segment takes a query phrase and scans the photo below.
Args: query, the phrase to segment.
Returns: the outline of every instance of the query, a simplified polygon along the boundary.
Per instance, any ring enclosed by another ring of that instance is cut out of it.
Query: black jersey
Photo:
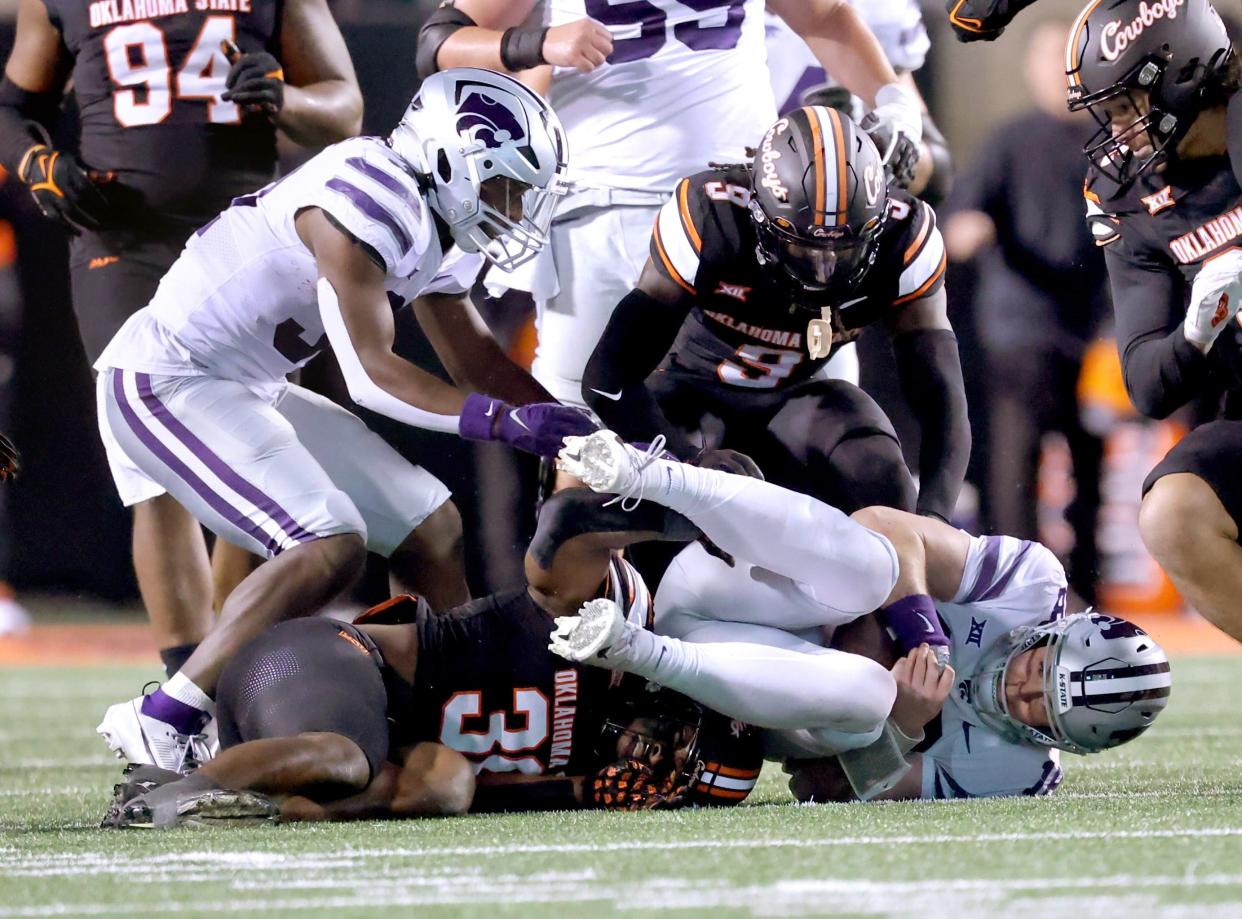
[[[476,771],[581,775],[592,767],[604,722],[610,709],[614,673],[596,667],[576,664],[553,654],[548,647],[554,619],[534,602],[526,588],[487,596],[438,616],[423,607],[417,619],[419,645],[412,708],[399,727],[404,738],[440,742],[470,758]],[[651,597],[640,576],[628,563],[616,558],[612,562],[603,594],[618,603],[632,621],[649,628],[652,616]]]
[[[243,52],[268,51],[279,56],[280,0],[44,0],[51,20],[74,59],[73,81],[81,118],[81,160],[92,169],[115,171],[117,183],[109,191],[117,206],[117,222],[140,227],[158,218],[197,225],[219,213],[233,198],[271,181],[276,163],[275,127],[265,115],[243,115],[236,104],[221,100],[229,65],[220,42],[234,41]]]
[[[1119,349],[1131,398],[1144,414],[1163,416],[1201,393],[1208,377],[1231,392],[1229,416],[1242,418],[1242,329],[1236,321],[1223,330],[1204,360],[1184,339],[1181,329],[1192,284],[1206,260],[1229,249],[1242,246],[1242,191],[1226,156],[1174,162],[1162,174],[1146,173],[1121,194],[1102,176],[1092,171],[1085,184],[1087,215],[1096,243],[1104,249],[1112,294]]]
[[[798,288],[778,266],[760,264],[749,208],[749,176],[745,166],[712,169],[682,180],[658,217],[651,243],[651,260],[660,272],[694,296],[694,307],[665,362],[666,369],[713,377],[728,385],[752,389],[777,389],[805,380],[825,362],[811,359],[807,349],[808,323],[829,308],[833,350],[858,337],[863,328],[905,303],[932,293],[943,283],[945,252],[931,207],[902,191],[891,192],[887,221],[880,234],[875,262],[861,285],[847,298],[819,303],[812,292]]]

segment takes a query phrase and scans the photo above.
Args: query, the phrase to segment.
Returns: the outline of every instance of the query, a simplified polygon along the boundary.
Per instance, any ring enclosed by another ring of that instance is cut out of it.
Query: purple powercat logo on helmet
[[[486,91],[491,88],[481,84],[467,84],[459,89],[456,128],[459,133],[468,133],[473,139],[481,141],[489,148],[497,148],[507,142],[520,143],[526,139],[525,128],[511,109],[502,102],[491,97]]]

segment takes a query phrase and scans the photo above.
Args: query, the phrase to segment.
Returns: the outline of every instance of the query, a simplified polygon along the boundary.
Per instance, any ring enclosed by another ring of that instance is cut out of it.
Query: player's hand
[[[62,222],[73,232],[80,230],[98,230],[103,227],[109,206],[99,186],[112,180],[114,174],[85,169],[73,154],[55,149],[47,144],[35,144],[25,153],[18,167],[17,177],[28,186],[39,208],[44,215]]]
[[[459,432],[462,438],[487,441],[498,441],[539,456],[555,457],[562,447],[564,438],[570,436],[585,436],[597,430],[599,426],[589,413],[581,408],[554,403],[536,403],[520,406],[512,406],[500,400],[472,392],[466,399],[459,420]]]
[[[1035,0],[946,0],[946,9],[949,15],[949,21],[958,40],[963,42],[982,41],[991,41],[997,38],[1017,13]]]
[[[897,685],[897,696],[890,717],[909,736],[916,736],[941,711],[955,680],[955,672],[951,666],[940,668],[933,649],[925,644],[913,650],[894,665],[891,671]]]
[[[591,778],[590,801],[593,806],[602,809],[635,811],[665,809],[674,809],[684,804],[684,798],[688,785],[675,786],[675,776],[669,775],[662,781],[656,777],[651,767],[637,759],[625,758],[603,767]]]
[[[613,39],[607,28],[595,20],[586,18],[551,28],[545,34],[542,50],[543,60],[552,65],[576,68],[580,73],[588,73],[604,63],[613,48]]]
[[[262,112],[272,117],[279,113],[284,103],[284,73],[280,62],[271,54],[265,51],[242,53],[236,44],[226,40],[221,42],[221,47],[231,66],[226,78],[226,91],[220,96],[223,100],[236,103],[246,112]]]
[[[1188,309],[1183,326],[1184,337],[1194,346],[1206,354],[1224,327],[1237,313],[1242,300],[1242,250],[1231,249],[1205,261],[1199,273],[1193,281]]]
[[[0,434],[0,481],[14,479],[21,471],[21,461],[19,452],[11,440],[5,434]]]
[[[880,88],[876,95],[876,106],[859,124],[872,138],[880,153],[890,182],[902,188],[907,187],[913,180],[919,156],[919,148],[922,138],[922,109],[917,95],[907,87],[897,83],[891,83]]]

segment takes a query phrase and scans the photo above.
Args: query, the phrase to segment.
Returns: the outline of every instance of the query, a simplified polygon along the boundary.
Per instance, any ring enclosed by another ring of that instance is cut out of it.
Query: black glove
[[[17,178],[27,185],[42,213],[65,224],[72,231],[101,229],[109,206],[98,185],[111,181],[114,174],[86,170],[74,155],[55,149],[47,143],[37,143],[26,152],[18,166]]]
[[[231,65],[226,81],[226,91],[221,95],[221,99],[239,104],[247,111],[262,111],[273,117],[282,109],[284,101],[284,74],[280,62],[271,54],[261,51],[241,54],[235,45],[225,42],[223,46]]]
[[[946,0],[946,9],[949,15],[949,21],[958,40],[964,42],[995,40],[1018,13],[1036,0]]]
[[[919,157],[919,148],[906,134],[898,134],[894,140],[892,125],[879,119],[872,113],[868,113],[862,120],[859,126],[870,135],[882,157],[887,157],[884,162],[888,182],[900,188],[907,188],[914,179]]]

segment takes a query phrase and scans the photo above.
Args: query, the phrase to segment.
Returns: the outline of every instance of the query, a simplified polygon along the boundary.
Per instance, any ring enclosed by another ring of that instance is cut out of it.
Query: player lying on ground
[[[696,545],[685,549],[665,575],[656,598],[656,634],[627,627],[607,604],[589,604],[581,617],[564,621],[552,647],[561,654],[645,677],[722,712],[766,729],[767,754],[787,760],[795,774],[791,786],[801,800],[830,800],[850,796],[851,786],[869,797],[930,798],[1049,793],[1061,780],[1058,750],[1089,754],[1115,746],[1141,734],[1168,702],[1170,679],[1168,657],[1150,637],[1128,621],[1089,612],[1065,617],[1066,580],[1061,564],[1041,544],[1000,536],[974,537],[939,521],[887,508],[865,508],[852,519],[821,502],[762,481],[643,454],[608,431],[568,439],[558,465],[597,491],[656,502],[684,515],[737,564],[731,568]],[[917,634],[919,620],[930,635],[938,613],[947,624],[957,688],[929,667],[929,649],[917,651],[893,669],[904,691],[895,709],[893,684],[859,679],[849,689],[861,707],[871,692],[885,702],[881,717],[857,720],[849,737],[812,703],[829,676],[811,677],[815,664],[834,665],[841,653],[824,648],[833,633],[872,608],[883,606],[892,621]],[[839,762],[805,764],[798,761],[842,753]],[[799,681],[787,679],[800,660]]]
[[[330,344],[356,403],[410,425],[554,455],[562,435],[595,429],[580,410],[553,404],[510,406],[485,392],[519,403],[547,403],[551,398],[529,375],[506,358],[464,297],[483,262],[511,266],[533,256],[545,243],[547,221],[566,166],[563,132],[544,100],[510,78],[480,70],[455,70],[427,79],[390,138],[360,137],[332,146],[280,181],[242,198],[195,234],[148,306],[129,319],[97,362],[100,424],[114,478],[126,505],[168,492],[214,533],[269,559],[239,585],[223,608],[219,622],[178,673],[155,694],[111,707],[98,729],[113,750],[129,760],[180,769],[211,710],[211,696],[222,667],[247,640],[275,622],[318,610],[354,579],[368,549],[389,558],[397,588],[416,591],[444,609],[468,598],[460,549],[460,519],[445,487],[425,470],[407,462],[351,413],[287,381],[285,376]],[[393,308],[410,302],[457,385],[448,384],[394,354]]]
[[[366,613],[353,626],[326,619],[300,619],[276,625],[245,645],[225,666],[215,697],[222,752],[188,776],[141,766],[119,790],[104,825],[166,827],[188,822],[343,819],[451,814],[470,810],[672,806],[690,803],[737,803],[756,782],[762,759],[757,732],[668,692],[651,693],[642,681],[564,660],[546,648],[554,616],[569,614],[590,598],[606,597],[640,628],[651,620],[651,600],[639,574],[612,549],[643,538],[689,539],[697,534],[681,517],[655,505],[639,515],[603,508],[604,498],[581,488],[558,493],[545,504],[525,562],[529,587],[492,595],[438,615],[414,597],[399,598]]]

